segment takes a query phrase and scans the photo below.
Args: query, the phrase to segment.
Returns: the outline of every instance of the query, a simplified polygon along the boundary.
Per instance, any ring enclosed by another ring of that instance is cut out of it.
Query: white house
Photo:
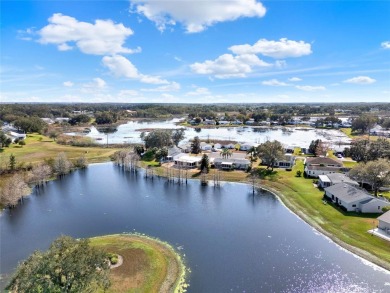
[[[230,125],[230,121],[222,120],[220,122],[219,120],[219,125]]]
[[[249,167],[250,163],[250,161],[246,159],[234,158],[214,158],[214,161],[213,161],[216,168],[226,170],[231,170],[236,169],[245,170]]]
[[[285,154],[283,159],[279,160],[275,163],[275,167],[290,169],[294,166],[295,162],[295,156],[289,153],[287,154]]]
[[[308,157],[310,158],[306,158],[304,163],[305,167],[304,166],[304,171],[307,176],[314,177],[318,178],[319,175],[326,175],[332,173],[336,173],[341,172],[341,169],[343,166],[342,162],[337,160],[325,157]]]
[[[49,118],[41,118],[41,120],[48,124],[53,124],[54,123],[53,119]]]
[[[164,159],[169,162],[174,160],[173,159],[173,158],[178,155],[182,153],[181,149],[175,146],[172,147],[168,149],[168,154],[166,158]]]
[[[7,135],[11,140],[13,142],[16,140],[24,140],[26,138],[26,134],[22,133],[15,132],[13,131],[8,131],[10,132],[6,133],[6,137]]]
[[[345,174],[339,173],[332,173],[330,174],[324,175],[320,175],[318,176],[319,180],[318,181],[318,185],[323,188],[324,188],[340,183],[346,183],[350,184],[354,186],[359,186],[359,183],[351,179],[347,176]]]
[[[234,149],[235,147],[235,145],[233,144],[227,144],[222,147],[229,149]]]
[[[215,143],[214,146],[215,151],[217,149],[221,149],[222,147],[223,146],[219,143]]]
[[[339,183],[326,188],[325,189],[325,196],[340,206],[341,206],[347,211],[352,211],[366,213],[382,213],[382,208],[390,204],[389,202],[382,200],[378,199],[374,197],[362,190],[354,186],[344,183]]]
[[[174,165],[180,168],[195,168],[200,166],[201,157],[199,156],[191,156],[183,154],[179,154],[173,158],[174,162]]]
[[[378,228],[383,230],[390,234],[390,211],[388,211],[382,215],[381,216],[377,218],[379,223],[378,224]]]
[[[201,150],[206,151],[210,151],[212,149],[212,145],[210,144],[204,143],[206,142],[201,142],[200,145]]]
[[[58,123],[62,123],[67,122],[71,119],[70,118],[64,117],[56,117],[54,121]]]
[[[258,145],[259,144],[248,142],[244,143],[240,145],[240,150],[243,151],[247,151],[251,149],[253,147],[257,147]]]
[[[216,121],[214,120],[205,119],[203,122],[204,125],[215,125],[216,123]]]
[[[255,122],[253,118],[250,119],[244,123],[247,125],[253,125]]]
[[[360,209],[362,213],[382,213],[382,208],[390,205],[390,202],[385,201],[377,198],[371,198],[371,199],[364,201],[360,203]]]

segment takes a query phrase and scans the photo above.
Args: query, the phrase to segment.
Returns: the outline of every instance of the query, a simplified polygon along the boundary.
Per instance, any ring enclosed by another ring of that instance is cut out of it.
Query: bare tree
[[[40,186],[38,185],[43,185],[52,174],[52,171],[49,165],[45,164],[41,164],[34,166],[29,176],[29,183],[31,183]]]
[[[2,204],[6,206],[13,207],[17,205],[19,200],[29,191],[28,186],[24,180],[23,176],[19,174],[15,174],[10,178],[6,181],[1,190],[1,200]]]
[[[62,152],[58,154],[54,161],[53,167],[53,171],[58,175],[61,176],[66,174],[69,173],[72,167],[72,163],[68,160],[66,154]]]

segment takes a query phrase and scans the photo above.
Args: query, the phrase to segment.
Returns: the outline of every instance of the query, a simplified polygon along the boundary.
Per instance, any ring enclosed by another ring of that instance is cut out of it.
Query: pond
[[[47,249],[52,240],[63,234],[75,237],[87,237],[126,232],[144,233],[170,243],[182,253],[191,271],[189,278],[190,286],[188,292],[390,292],[390,274],[344,250],[316,231],[292,213],[272,194],[258,191],[254,196],[249,185],[233,183],[223,183],[221,187],[203,186],[196,180],[189,180],[187,185],[170,184],[163,178],[145,179],[141,172],[137,175],[126,173],[111,163],[91,165],[87,170],[79,170],[59,180],[49,182],[44,188],[38,189],[16,209],[4,211],[0,217],[1,235],[1,290],[18,262],[24,259],[36,249]]]
[[[262,143],[269,139],[273,140],[277,140],[286,145],[305,147],[309,146],[312,140],[320,139],[334,145],[350,143],[350,139],[345,134],[338,130],[322,130],[311,128],[293,127],[295,128],[277,127],[268,128],[260,127],[240,126],[242,127],[221,127],[197,129],[193,128],[186,128],[184,142],[187,142],[194,137],[198,135],[201,139],[220,140],[231,140],[241,142]],[[107,143],[111,144],[132,143],[141,143],[140,135],[142,130],[159,129],[175,129],[184,127],[176,125],[179,119],[171,119],[173,120],[155,121],[130,121],[125,124],[119,125],[116,132],[107,135],[99,131],[93,126],[87,136],[93,138],[97,142],[103,144]]]

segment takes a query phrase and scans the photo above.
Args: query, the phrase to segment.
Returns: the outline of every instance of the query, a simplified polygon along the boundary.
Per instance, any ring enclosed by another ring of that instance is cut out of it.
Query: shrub
[[[298,177],[301,177],[302,175],[302,171],[298,170],[296,173],[297,178]]]
[[[388,206],[386,206],[382,208],[382,210],[384,213],[388,211],[390,211],[390,205]]]

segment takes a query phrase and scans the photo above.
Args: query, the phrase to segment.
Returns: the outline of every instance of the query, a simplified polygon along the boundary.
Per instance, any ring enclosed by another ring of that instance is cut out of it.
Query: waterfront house
[[[230,125],[230,121],[222,120],[218,122],[220,126],[221,125]]]
[[[255,122],[256,121],[252,118],[248,120],[244,123],[247,125],[253,125]]]
[[[346,175],[342,173],[330,173],[332,174],[323,175],[319,175],[318,186],[322,188],[324,188],[340,183],[346,183],[355,186],[359,186],[359,183],[353,180]]]
[[[8,131],[10,132],[6,133],[6,136],[10,138],[12,142],[15,142],[15,140],[24,140],[26,138],[26,134],[22,133],[15,132],[13,131]]]
[[[203,122],[204,125],[216,125],[216,121],[214,120],[205,119]]]
[[[200,166],[201,157],[199,156],[191,156],[183,154],[178,154],[180,155],[176,155],[173,159],[174,161],[174,165],[179,168],[185,168],[183,169],[192,168],[196,168]]]
[[[288,153],[283,156],[285,157],[275,163],[275,167],[288,169],[292,169],[295,163],[295,156],[290,153]]]
[[[342,162],[338,160],[325,157],[310,157],[305,159],[304,166],[304,171],[307,176],[312,177],[318,178],[319,175],[326,175],[332,173],[337,173],[342,171],[343,166]]]
[[[389,234],[390,234],[390,211],[387,211],[387,212],[383,214],[379,217],[377,218],[378,220],[378,228],[383,230]]]
[[[165,157],[165,161],[171,162],[172,160],[173,162],[173,158],[178,155],[182,153],[181,149],[175,146],[172,147],[168,149],[168,154],[166,158]]]
[[[345,210],[349,212],[353,211],[357,212],[368,213],[382,213],[382,208],[390,204],[389,202],[374,197],[363,190],[349,184],[343,183],[339,183],[325,188],[325,196],[341,207]]]
[[[251,162],[247,159],[237,158],[214,158],[213,162],[216,168],[224,170],[232,170],[234,169],[245,170],[249,167],[250,163]]]
[[[259,144],[248,142],[244,143],[240,145],[240,150],[243,151],[247,151],[251,149],[253,147],[257,147],[258,145]]]

